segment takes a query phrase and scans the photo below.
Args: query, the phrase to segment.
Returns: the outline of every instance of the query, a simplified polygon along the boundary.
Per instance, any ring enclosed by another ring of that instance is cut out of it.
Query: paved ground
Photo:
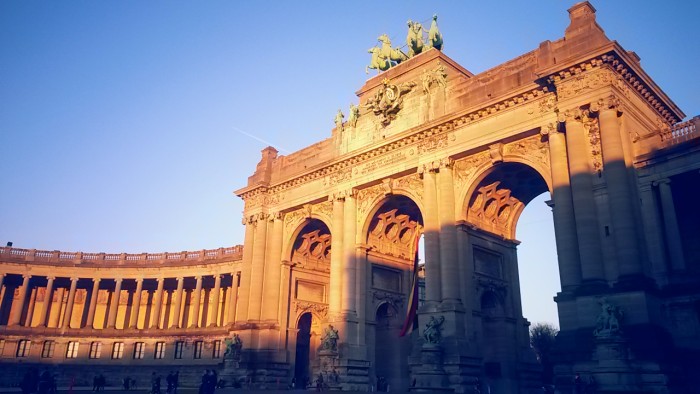
[[[226,388],[222,389],[217,389],[215,394],[227,394],[250,393],[272,393],[277,392],[290,393],[306,393],[315,392],[315,390],[298,390],[274,389],[261,390],[251,389],[241,389]],[[104,391],[105,394],[150,394],[150,391],[142,390],[134,390],[126,391],[121,389],[106,387]],[[75,387],[72,392],[76,394],[92,394],[91,387]],[[198,388],[178,388],[178,394],[198,394]],[[20,388],[0,388],[0,393],[21,393]],[[57,394],[70,394],[71,391],[66,388],[59,387]],[[346,391],[343,393],[360,393],[358,392]]]

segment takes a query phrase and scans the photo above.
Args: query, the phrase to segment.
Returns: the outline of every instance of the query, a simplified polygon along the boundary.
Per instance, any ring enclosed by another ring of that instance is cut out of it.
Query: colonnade
[[[10,274],[0,273],[0,324],[6,323],[7,327],[38,327],[68,329],[88,328],[101,329],[175,329],[217,327],[232,324],[235,318],[240,272],[170,278],[163,277],[153,278],[97,278],[61,277],[24,274]],[[84,295],[77,306],[76,295],[80,291]]]

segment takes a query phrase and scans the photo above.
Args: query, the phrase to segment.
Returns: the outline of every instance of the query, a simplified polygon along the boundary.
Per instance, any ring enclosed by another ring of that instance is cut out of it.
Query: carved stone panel
[[[401,292],[401,276],[400,272],[378,266],[372,266],[372,287],[376,289],[384,290],[394,292]]]
[[[504,148],[504,155],[514,155],[527,158],[529,160],[540,164],[544,167],[549,168],[550,157],[547,143],[542,141],[541,136],[537,135],[525,139],[506,144]]]
[[[315,302],[308,302],[298,300],[294,302],[294,311],[298,314],[302,314],[308,312],[314,313],[318,316],[323,320],[327,319],[328,311],[328,307],[327,305]]]
[[[323,284],[304,281],[299,280],[296,284],[296,295],[295,297],[299,300],[308,301],[318,303],[323,303],[325,299],[325,287]]]
[[[474,272],[496,278],[502,278],[502,273],[503,269],[502,264],[502,256],[499,254],[475,247],[473,250],[474,264]]]
[[[458,191],[463,189],[469,181],[473,179],[476,173],[477,169],[490,160],[488,151],[482,151],[462,159],[455,161],[454,166],[454,172],[455,176],[454,178],[456,189]]]

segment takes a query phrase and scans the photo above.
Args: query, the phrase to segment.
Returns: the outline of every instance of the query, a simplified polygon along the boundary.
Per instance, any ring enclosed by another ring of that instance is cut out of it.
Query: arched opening
[[[313,317],[311,313],[308,312],[301,315],[298,324],[297,329],[295,365],[294,379],[295,378],[297,387],[301,387],[307,380],[311,378],[310,373],[311,351],[310,353],[311,331]]]
[[[519,274],[520,289],[523,301],[523,316],[529,320],[533,325],[539,323],[549,323],[558,327],[558,309],[552,297],[562,290],[559,279],[559,270],[551,208],[548,206],[550,197],[548,192],[538,196],[527,205],[520,217],[515,237],[522,243],[518,246],[518,259],[520,267]]]
[[[481,339],[485,382],[495,391],[511,392],[519,390],[519,383],[526,379],[522,372],[536,366],[536,361],[529,345],[529,323],[523,315],[522,296],[529,297],[529,293],[521,293],[521,277],[533,278],[539,281],[541,287],[542,282],[559,282],[558,272],[548,263],[549,272],[543,272],[537,279],[531,274],[544,256],[538,250],[534,254],[528,249],[528,260],[522,260],[519,252],[521,243],[516,237],[516,230],[526,206],[536,200],[547,209],[539,200],[548,196],[549,189],[545,180],[534,168],[521,163],[509,162],[499,164],[491,168],[472,189],[466,204],[466,219],[471,225],[460,230],[466,232],[468,260],[473,262],[466,270],[467,276],[473,280],[478,298],[470,303],[475,309],[475,325],[481,332],[477,334]],[[544,216],[552,227],[552,214],[544,210]],[[540,216],[535,220],[542,220],[542,206],[533,213]],[[552,298],[556,292],[549,294],[549,303],[553,304]],[[540,232],[536,226],[527,232]],[[553,233],[548,242],[554,244]]]
[[[374,330],[368,330],[368,344],[376,351],[371,355],[370,380],[377,389],[389,388],[393,391],[408,390],[409,380],[408,356],[411,349],[411,336],[399,336],[406,320],[414,275],[418,270],[416,254],[423,227],[423,219],[419,208],[415,202],[406,196],[398,195],[390,195],[378,205],[366,227],[367,261],[367,292],[376,311],[373,316],[375,325]]]
[[[290,258],[292,262],[310,269],[323,271],[329,269],[331,245],[331,234],[327,225],[319,219],[310,219],[303,225],[294,242]]]

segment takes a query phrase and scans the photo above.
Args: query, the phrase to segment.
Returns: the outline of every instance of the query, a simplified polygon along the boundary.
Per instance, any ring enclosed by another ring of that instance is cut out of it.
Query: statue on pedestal
[[[618,335],[622,333],[620,326],[620,321],[622,318],[622,311],[617,307],[608,302],[607,298],[602,298],[599,302],[602,309],[596,320],[596,327],[594,331],[594,336],[598,338],[610,337]]]
[[[432,315],[427,323],[423,335],[426,343],[431,344],[439,344],[442,338],[441,333],[442,325],[445,319],[444,316],[440,316],[439,319],[435,319]]]
[[[239,360],[241,352],[242,346],[242,341],[238,334],[234,333],[232,338],[225,339],[226,349],[224,354],[224,358],[232,359],[235,360]]]
[[[323,335],[321,339],[321,350],[337,352],[337,345],[339,337],[338,330],[333,327],[333,325],[329,325],[325,330]]]

